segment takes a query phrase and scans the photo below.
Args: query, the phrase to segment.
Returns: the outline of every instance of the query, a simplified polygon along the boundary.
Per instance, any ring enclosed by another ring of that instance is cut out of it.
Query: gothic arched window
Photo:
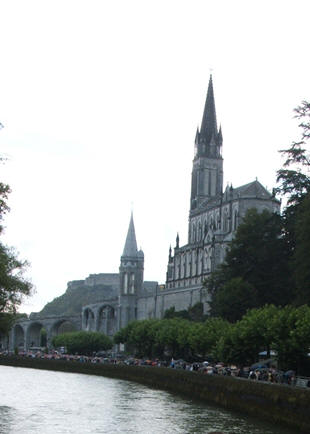
[[[233,226],[234,230],[236,230],[238,225],[238,210],[236,210],[234,211],[234,215]]]
[[[124,275],[124,294],[127,294],[128,290],[128,275],[126,272]]]

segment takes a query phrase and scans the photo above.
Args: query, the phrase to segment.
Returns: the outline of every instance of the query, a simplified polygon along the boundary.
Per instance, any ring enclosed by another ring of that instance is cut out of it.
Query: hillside
[[[112,297],[113,295],[113,291],[111,287],[106,285],[98,285],[90,287],[85,285],[82,285],[77,287],[72,288],[68,288],[66,292],[62,295],[56,298],[52,301],[46,304],[40,312],[35,315],[38,316],[63,315],[73,315],[80,314],[82,310],[82,306],[94,303],[100,302],[102,299]]]

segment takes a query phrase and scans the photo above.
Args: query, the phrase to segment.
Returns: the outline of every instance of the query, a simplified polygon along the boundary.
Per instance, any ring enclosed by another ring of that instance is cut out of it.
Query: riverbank
[[[0,365],[78,373],[93,375],[98,375],[137,382],[154,388],[163,389],[174,393],[178,393],[188,397],[216,404],[230,410],[234,410],[252,416],[275,423],[280,423],[295,429],[299,432],[310,433],[310,420],[309,416],[310,400],[310,391],[306,389],[292,388],[288,386],[251,381],[237,378],[207,375],[174,369],[128,366],[121,364],[116,365],[73,362],[58,360],[35,359],[10,356],[0,356]]]

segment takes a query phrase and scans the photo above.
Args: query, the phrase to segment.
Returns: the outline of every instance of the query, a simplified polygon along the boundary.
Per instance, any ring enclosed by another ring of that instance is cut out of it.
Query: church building
[[[87,305],[83,305],[81,314],[69,317],[64,311],[52,316],[45,316],[40,313],[32,313],[29,318],[17,321],[11,332],[10,347],[21,346],[27,349],[31,342],[39,343],[40,329],[44,327],[50,340],[58,331],[60,325],[65,321],[74,322],[77,329],[93,331],[102,331],[111,337],[131,321],[153,318],[163,318],[166,309],[174,307],[177,311],[187,309],[199,302],[203,303],[205,312],[208,312],[210,297],[204,286],[205,279],[224,261],[227,249],[248,209],[254,208],[261,212],[265,210],[280,213],[280,202],[256,180],[235,188],[231,185],[223,189],[223,159],[222,154],[223,138],[221,129],[217,125],[212,75],[209,82],[207,95],[200,129],[197,129],[194,145],[194,155],[191,179],[191,190],[187,244],[181,246],[178,234],[174,250],[170,246],[165,286],[153,281],[148,282],[143,279],[144,263],[144,254],[137,247],[133,217],[132,214],[118,273],[109,273],[91,274],[84,280],[69,282],[67,291],[73,292],[79,288],[86,290],[100,288],[100,299]]]
[[[217,266],[224,261],[226,250],[248,209],[255,208],[260,212],[267,210],[271,212],[280,212],[280,201],[275,198],[273,194],[267,191],[257,179],[239,187],[227,186],[223,192],[223,160],[222,153],[223,139],[221,126],[218,130],[216,115],[212,76],[210,76],[208,90],[200,130],[197,129],[194,146],[194,155],[191,182],[191,192],[188,231],[188,243],[182,246],[179,245],[179,236],[177,236],[174,252],[170,248],[166,279],[166,287],[167,291],[176,290],[199,291],[208,275],[215,270]]]

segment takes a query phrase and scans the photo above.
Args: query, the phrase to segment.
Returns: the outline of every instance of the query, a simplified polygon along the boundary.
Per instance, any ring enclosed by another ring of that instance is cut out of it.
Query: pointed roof
[[[249,183],[233,189],[231,191],[231,195],[229,195],[229,191],[230,187],[228,185],[224,193],[224,200],[227,200],[233,196],[233,198],[244,198],[250,199],[248,198],[268,199],[272,199],[272,195],[256,178],[256,180]]]
[[[123,254],[122,256],[131,257],[136,257],[138,252],[136,239],[134,223],[133,218],[133,213],[131,213],[131,217],[128,230],[125,244]]]
[[[201,126],[200,133],[200,137],[204,139],[208,144],[212,137],[217,137],[218,132],[217,127],[216,113],[215,106],[214,93],[213,89],[212,74],[210,76],[207,95],[204,110]]]

